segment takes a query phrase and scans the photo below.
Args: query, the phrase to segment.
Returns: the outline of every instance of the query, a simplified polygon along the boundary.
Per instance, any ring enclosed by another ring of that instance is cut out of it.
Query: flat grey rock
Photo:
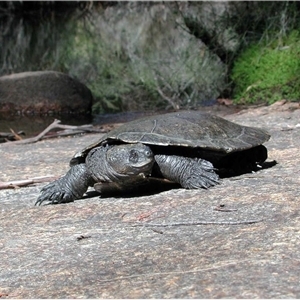
[[[300,221],[300,154],[300,109],[283,104],[262,108],[250,109],[225,116],[230,120],[245,125],[261,127],[269,131],[272,137],[266,144],[269,151],[269,159],[278,161],[277,166],[255,173],[222,180],[221,184],[208,190],[193,190],[175,189],[147,196],[101,198],[96,196],[61,205],[34,207],[40,188],[45,184],[11,190],[0,190],[0,297],[4,298],[296,298],[300,297],[299,277],[300,273],[299,235]],[[48,175],[62,176],[68,169],[68,163],[73,154],[100,137],[93,134],[77,137],[68,137],[25,145],[0,145],[1,164],[0,181],[17,180]],[[133,227],[137,223],[166,223],[196,221],[244,221],[253,219],[264,220],[258,223],[247,225],[204,225],[161,227]]]

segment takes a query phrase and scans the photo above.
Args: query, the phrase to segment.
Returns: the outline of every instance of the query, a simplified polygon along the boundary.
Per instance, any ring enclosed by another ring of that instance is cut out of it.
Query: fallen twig
[[[9,189],[22,187],[37,183],[46,182],[54,180],[58,178],[58,177],[50,175],[48,176],[36,177],[34,178],[21,180],[6,182],[0,182],[0,189]]]
[[[237,211],[237,209],[231,208],[226,208],[224,204],[222,204],[216,207],[214,207],[214,210],[218,211],[227,212]]]
[[[11,128],[10,129],[10,130],[13,135],[16,141],[17,140],[22,140],[22,137]]]
[[[17,141],[7,142],[9,144],[13,143],[16,144],[23,144],[34,143],[41,140],[45,138],[55,137],[63,135],[72,135],[85,132],[94,132],[103,133],[107,130],[95,129],[91,124],[87,125],[76,126],[60,124],[60,120],[55,119],[53,123],[51,124],[44,130],[41,133],[34,137],[20,140]],[[52,130],[57,128],[60,129],[68,130],[67,132],[49,136],[46,136],[47,133]]]
[[[140,224],[138,223],[131,226],[135,227],[165,227],[184,226],[203,225],[245,225],[257,223],[264,221],[260,219],[261,220],[255,220],[235,221],[198,221],[182,222],[166,223],[162,224],[148,223]]]
[[[21,135],[25,135],[26,134],[22,131],[19,131],[17,134],[12,128],[11,130],[10,128],[11,132],[0,132],[0,141],[1,143],[4,142],[17,140],[22,139],[21,136]]]
[[[79,241],[83,239],[87,239],[92,237],[90,236],[80,235],[80,236],[76,238],[78,242]]]

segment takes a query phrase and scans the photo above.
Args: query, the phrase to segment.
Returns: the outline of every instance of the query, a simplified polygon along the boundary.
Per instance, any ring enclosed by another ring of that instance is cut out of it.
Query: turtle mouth
[[[139,172],[144,172],[148,171],[150,172],[154,163],[154,157],[153,153],[150,148],[142,144],[136,144],[129,152],[128,162],[127,163],[127,167]]]
[[[152,168],[154,164],[154,160],[152,159],[150,159],[146,161],[141,161],[134,164],[130,164],[130,168],[133,170],[132,174],[136,174],[134,175],[141,173],[148,175],[151,173]]]

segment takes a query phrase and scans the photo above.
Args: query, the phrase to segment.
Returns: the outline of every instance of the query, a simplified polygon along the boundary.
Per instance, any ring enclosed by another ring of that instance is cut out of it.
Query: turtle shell
[[[84,159],[89,151],[95,147],[106,144],[125,143],[141,143],[149,145],[164,146],[176,146],[198,148],[209,151],[214,151],[228,153],[245,150],[260,145],[268,140],[270,136],[267,132],[261,129],[239,125],[224,119],[220,117],[203,112],[195,111],[183,111],[147,117],[129,122],[111,131],[105,135],[97,142],[88,146],[74,156],[71,161],[71,165],[75,165],[80,158]]]

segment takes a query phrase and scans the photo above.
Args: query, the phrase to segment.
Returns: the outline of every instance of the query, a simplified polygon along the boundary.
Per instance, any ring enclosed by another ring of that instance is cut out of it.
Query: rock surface
[[[93,97],[90,91],[85,85],[63,73],[52,71],[37,71],[35,72],[30,72],[18,73],[0,77],[0,113],[11,114],[47,114],[52,113],[90,114],[92,105]]]
[[[226,114],[226,118],[241,124],[266,128],[271,134],[271,139],[265,144],[269,150],[269,158],[277,160],[277,165],[254,174],[247,174],[239,177],[224,179],[221,184],[208,190],[191,190],[177,189],[146,196],[137,196],[129,198],[101,198],[97,196],[63,205],[33,207],[42,184],[31,187],[0,191],[0,297],[4,298],[296,298],[300,297],[300,286],[299,282],[300,268],[299,239],[300,217],[299,203],[300,197],[300,155],[300,113],[299,104],[292,105],[278,103],[271,106],[245,110],[232,114]],[[95,134],[44,141],[28,145],[0,144],[2,161],[0,181],[16,180],[46,175],[61,175],[67,171],[69,159],[78,150],[99,138]],[[165,227],[132,227],[136,222],[163,223],[197,220],[240,221],[261,218],[262,222],[250,225],[210,225]],[[218,114],[225,115],[219,111],[213,110]]]

